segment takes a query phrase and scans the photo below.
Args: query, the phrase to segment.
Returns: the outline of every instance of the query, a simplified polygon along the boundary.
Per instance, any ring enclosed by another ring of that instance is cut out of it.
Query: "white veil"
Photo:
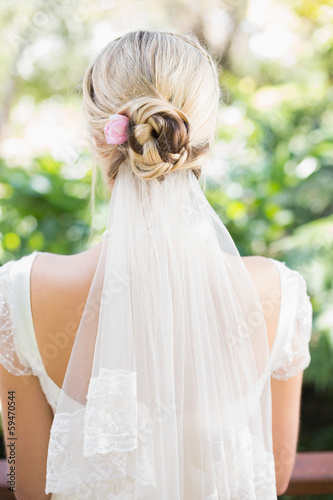
[[[276,499],[275,472],[272,448],[271,403],[268,340],[262,307],[255,287],[229,233],[208,202],[192,170],[181,170],[165,175],[164,180],[142,180],[133,173],[128,163],[124,161],[117,175],[111,198],[107,227],[98,264],[73,348],[51,431],[48,456],[46,492],[65,494],[77,499],[214,500],[228,499],[265,500]]]

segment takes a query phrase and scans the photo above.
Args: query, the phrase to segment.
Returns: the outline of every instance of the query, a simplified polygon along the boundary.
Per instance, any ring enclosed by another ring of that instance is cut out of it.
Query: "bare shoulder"
[[[47,372],[57,385],[61,386],[75,337],[96,269],[100,252],[101,244],[77,255],[66,256],[47,253],[41,253],[35,258],[31,272],[31,308],[36,339],[43,363]]]
[[[278,269],[275,263],[270,259],[265,257],[259,256],[248,256],[244,257],[241,257],[256,286],[259,294],[264,298],[270,293],[272,289],[280,289],[280,274]]]
[[[243,262],[247,269],[253,281],[258,293],[264,311],[270,350],[273,344],[278,324],[280,311],[281,295],[280,273],[275,263],[268,258],[260,256],[249,256],[245,257],[242,257]]]
[[[40,308],[46,308],[49,313],[53,310],[56,314],[64,309],[64,302],[73,303],[84,299],[88,292],[96,269],[99,253],[98,246],[84,252],[74,255],[67,256],[48,253],[42,253],[37,256],[34,261],[31,272],[31,294],[32,306]]]
[[[43,252],[38,255],[32,266],[31,279],[37,284],[55,287],[61,284],[61,287],[75,285],[79,281],[89,280],[91,276],[95,271],[100,251],[100,244],[88,250],[74,255],[61,255]]]

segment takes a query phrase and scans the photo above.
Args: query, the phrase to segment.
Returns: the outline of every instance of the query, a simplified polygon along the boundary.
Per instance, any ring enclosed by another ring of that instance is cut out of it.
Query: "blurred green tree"
[[[333,425],[331,419],[333,408],[333,179],[333,16],[330,2],[316,0],[280,1],[278,6],[286,9],[287,19],[292,18],[297,49],[291,58],[255,58],[249,49],[256,29],[243,22],[248,2],[241,0],[222,0],[216,10],[216,2],[201,1],[191,7],[183,0],[155,3],[151,11],[147,9],[147,24],[160,29],[194,30],[202,41],[212,47],[214,21],[224,22],[229,12],[230,23],[224,25],[226,34],[223,38],[219,29],[213,50],[220,64],[223,101],[212,168],[220,172],[207,179],[206,195],[233,237],[241,255],[261,254],[281,260],[305,276],[314,311],[314,324],[311,345],[312,362],[305,372],[305,407],[312,419],[319,418],[311,409],[312,401],[325,398],[325,417],[314,430],[306,424],[299,445],[305,449],[333,449]],[[0,80],[1,84],[0,123],[3,140],[19,129],[12,115],[22,96],[30,96],[37,104],[52,96],[59,96],[60,105],[73,104],[78,110],[78,96],[71,91],[77,87],[92,50],[90,46],[96,24],[119,19],[124,6],[120,5],[110,9],[92,7],[85,0],[74,14],[71,2],[59,1],[20,3],[20,16],[16,4],[5,0],[0,24],[3,44],[7,44],[9,50],[0,53]],[[53,159],[49,154],[39,154],[23,164],[14,164],[4,154],[0,161],[0,263],[16,259],[34,250],[68,254],[81,251],[94,240],[89,237],[92,222],[90,200],[91,168],[81,175],[69,175],[67,162]],[[97,211],[94,226],[96,236],[103,230],[105,192],[99,187],[96,199]],[[89,161],[84,149],[70,166],[73,171],[83,162]],[[39,46],[45,47],[43,54],[37,58]],[[265,41],[260,41],[259,50],[265,49]],[[161,21],[152,21],[153,12]]]

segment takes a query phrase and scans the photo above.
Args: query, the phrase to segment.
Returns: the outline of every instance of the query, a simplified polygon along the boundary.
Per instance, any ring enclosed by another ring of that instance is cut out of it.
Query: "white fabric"
[[[263,310],[253,282],[228,232],[206,199],[193,171],[176,171],[165,176],[163,182],[141,180],[125,162],[120,168],[113,188],[107,227],[97,268],[70,358],[50,434],[47,467],[46,492],[73,494],[81,498],[83,492],[88,492],[88,498],[106,498],[159,500],[254,499],[276,499],[275,473],[272,446],[271,405],[268,340]]]
[[[0,302],[5,310],[10,310],[10,316],[4,324],[5,315],[0,307],[0,337],[1,341],[0,356],[0,362],[10,371],[16,375],[22,373],[17,373],[16,364],[12,361],[9,367],[3,362],[7,354],[12,360],[16,354],[18,358],[25,367],[23,374],[32,374],[38,377],[42,388],[50,405],[55,412],[60,393],[60,389],[47,374],[39,352],[33,324],[31,308],[30,293],[30,273],[33,261],[39,252],[33,252],[33,253],[15,262],[10,262],[0,268]],[[4,351],[5,346],[8,346],[7,352]],[[9,332],[6,324],[10,324]],[[10,331],[14,334],[11,338]]]
[[[309,343],[311,338],[312,326],[312,306],[307,291],[306,283],[302,275],[296,271],[289,268],[282,262],[271,259],[269,259],[277,265],[280,273],[281,293],[280,315],[276,334],[271,353],[271,371],[273,379],[286,380],[304,370],[310,363]]]
[[[12,290],[13,290],[11,279],[11,271],[18,267],[18,263],[10,262],[0,268],[0,353],[0,360],[2,365],[9,371],[15,375],[27,375],[32,373],[26,360],[19,352],[19,346],[15,346],[17,333],[14,324],[15,307]]]
[[[32,373],[38,377],[47,400],[54,411],[55,411],[61,390],[48,375],[44,367],[37,343],[31,314],[30,287],[30,274],[32,263],[38,252],[35,252],[18,260],[10,262],[0,268],[0,285],[1,289],[0,302],[2,306],[0,334],[0,361],[12,374],[17,374],[12,358],[13,354],[18,352],[18,358],[26,364],[24,368],[25,374]],[[271,377],[279,379],[283,370],[283,379],[287,379],[305,369],[310,364],[309,342],[311,337],[312,317],[312,307],[306,289],[306,284],[302,275],[296,271],[291,269],[282,262],[269,258],[276,266],[280,273],[281,291],[281,300],[278,324],[270,356],[270,367]],[[297,328],[297,318],[303,318],[302,328]],[[15,314],[13,299],[19,306]],[[6,321],[7,313],[9,307],[11,311],[11,316]],[[293,362],[286,367],[287,358]],[[7,353],[10,357],[9,362],[5,360]],[[6,325],[8,320],[10,325],[9,331]],[[293,340],[297,334],[298,342]],[[14,275],[18,279],[12,279]],[[12,271],[11,276],[8,269]]]
[[[153,416],[155,427],[145,425],[152,420],[151,408],[144,402],[143,383],[139,384],[140,370],[129,369],[131,358],[120,360],[121,346],[112,350],[106,345],[96,352],[109,354],[104,360],[106,366],[101,366],[92,378],[89,386],[88,401],[93,412],[77,397],[75,402],[70,396],[74,392],[78,395],[78,389],[68,384],[66,393],[62,392],[62,408],[67,411],[58,411],[53,430],[54,443],[61,459],[59,478],[54,474],[50,486],[65,488],[74,495],[53,494],[51,499],[90,498],[127,498],[173,498],[216,500],[231,498],[264,499],[276,498],[274,470],[269,439],[265,442],[260,435],[260,424],[257,428],[250,419],[256,414],[270,421],[269,407],[265,414],[253,405],[261,391],[267,395],[267,381],[265,367],[260,365],[257,375],[259,385],[245,385],[239,393],[244,396],[233,401],[225,399],[226,404],[218,409],[218,403],[210,415],[205,415],[207,425],[200,427],[191,413],[184,414],[183,441],[189,446],[192,440],[193,450],[188,449],[189,475],[184,479],[192,489],[191,493],[183,497],[179,496],[179,491],[170,491],[172,477],[181,477],[181,465],[175,461],[174,470],[168,472],[169,483],[159,487],[157,481],[162,475],[156,460],[156,446],[160,445],[161,455],[176,449],[175,440],[177,427],[175,405],[160,399],[157,411],[162,411],[163,418]],[[287,378],[304,369],[310,362],[308,346],[311,333],[311,307],[303,278],[298,273],[287,268],[284,264],[275,261],[280,271],[282,296],[279,323],[271,355],[271,366],[266,365],[275,378]],[[6,317],[6,327],[0,325],[0,335],[7,340],[0,345],[6,347],[4,354],[8,354],[8,347],[13,336],[8,330],[15,332],[15,343],[11,352],[18,354],[21,363],[39,377],[43,391],[54,410],[61,391],[47,375],[41,361],[33,328],[30,305],[30,269],[35,253],[15,263],[9,263],[0,270],[2,289],[2,304],[10,304],[12,327],[8,329],[8,313]],[[185,220],[188,224],[188,210],[192,218],[191,223],[192,237],[190,258],[198,258],[197,263],[204,264],[201,279],[204,284],[204,274],[209,268],[207,264],[221,258],[224,267],[215,269],[216,273],[224,269],[224,286],[228,286],[229,293],[237,288],[236,282],[232,281],[235,269],[243,279],[243,290],[252,293],[253,299],[258,298],[251,288],[245,268],[241,269],[240,258],[232,245],[232,241],[222,224],[215,220],[207,205],[199,205],[199,210],[193,212],[193,199],[178,198],[185,202]],[[96,292],[96,282],[101,291],[99,280],[105,273],[104,263],[125,262],[122,255],[112,255],[108,242],[112,240],[112,231],[107,233],[99,264],[103,271],[101,275],[97,271],[92,290]],[[199,455],[194,445],[199,428],[201,441],[212,453],[213,462],[206,461],[205,470],[191,463],[191,453]],[[106,290],[112,294],[125,289],[131,275],[114,267],[109,269],[112,286]],[[214,228],[224,239],[219,241],[220,249],[224,249],[223,262],[217,246],[210,250],[213,254],[213,260],[204,260],[207,256],[205,242],[212,241],[213,227],[203,223],[208,215],[213,218]],[[130,185],[130,180],[124,175],[122,184],[118,181],[118,197],[113,195],[115,213],[122,207],[124,200],[136,193],[126,192]],[[204,198],[198,190],[197,181],[183,176],[179,182],[192,182],[191,188],[198,198],[194,201],[204,203]],[[171,243],[174,250],[184,249],[184,239],[179,239],[179,233],[173,225],[174,239]],[[168,315],[164,315],[159,325],[164,334],[158,339],[164,341],[169,330],[165,326]],[[198,340],[203,335],[204,325],[199,330],[194,322],[190,333]],[[76,452],[84,445],[84,450],[74,457],[75,461],[65,454],[69,450]],[[168,491],[168,496],[158,494],[148,485],[156,485],[163,491]],[[222,319],[212,309],[207,319]],[[187,262],[182,262],[184,283],[189,276],[185,274]],[[182,329],[178,329],[174,342],[180,342]],[[219,402],[216,391],[210,394],[211,401]],[[220,372],[220,390],[227,372]],[[245,293],[240,292],[238,297],[240,305],[244,301]],[[143,243],[138,237],[134,249],[138,250]],[[153,438],[157,428],[160,433],[160,442]],[[161,447],[162,429],[165,435],[165,448]],[[238,423],[231,417],[239,414],[243,417]],[[229,302],[231,309],[228,313],[230,319],[235,302]],[[205,351],[204,345],[213,341],[206,336],[206,344],[202,344],[201,349]],[[220,366],[227,367],[229,361],[227,357]],[[259,328],[267,335],[259,317]],[[97,466],[95,477],[91,477],[93,473],[92,465]],[[81,357],[86,365],[90,355]],[[218,342],[210,353],[218,352]],[[110,358],[116,367],[110,371]],[[142,297],[149,296],[149,290],[141,293]],[[17,361],[13,360],[13,373],[17,367]],[[78,430],[86,431],[83,440]],[[170,202],[170,192],[166,191],[164,194]],[[123,231],[122,236],[127,242],[128,235]],[[113,476],[120,478],[110,485]],[[214,275],[210,274],[210,283],[214,283]],[[100,433],[102,429],[107,430],[107,436]],[[135,319],[142,319],[138,310]],[[212,322],[210,336],[215,331]],[[9,370],[8,362],[0,358]],[[58,457],[53,455],[52,459],[55,464]],[[103,323],[103,317],[99,321],[99,329]],[[251,349],[251,343],[247,342],[247,350]],[[185,229],[177,220],[178,228]],[[201,381],[207,375],[202,371]],[[77,483],[86,477],[89,481]],[[214,375],[210,373],[211,380],[215,382]],[[201,406],[208,404],[203,398]],[[221,289],[214,289],[217,294],[221,293]],[[112,322],[112,332],[117,328]],[[141,390],[141,400],[136,399]],[[146,268],[144,276],[150,276]],[[83,329],[81,324],[81,347]],[[138,340],[136,352],[141,345]],[[158,361],[167,360],[166,355]],[[167,312],[175,313],[171,307]],[[163,190],[157,193],[163,197]],[[184,196],[182,190],[177,196]],[[96,293],[89,296],[96,299]],[[80,343],[80,329],[77,336]],[[168,380],[164,379],[166,390]],[[74,465],[78,471],[73,474]],[[155,234],[153,242],[158,242]],[[119,245],[122,252],[125,246]],[[88,297],[87,305],[92,304]],[[134,205],[139,201],[132,199]],[[176,356],[180,349],[175,349]],[[194,343],[193,350],[198,349]],[[102,482],[106,488],[103,492]],[[149,377],[146,381],[149,387]],[[164,291],[167,296],[169,290]],[[199,363],[201,354],[197,358]]]

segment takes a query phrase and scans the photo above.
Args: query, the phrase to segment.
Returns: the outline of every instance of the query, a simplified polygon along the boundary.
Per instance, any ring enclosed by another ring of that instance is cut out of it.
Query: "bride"
[[[225,500],[271,500],[286,491],[294,464],[299,428],[302,375],[310,360],[308,344],[311,336],[312,310],[303,276],[276,260],[257,256],[241,258],[233,240],[204,195],[199,180],[214,137],[219,99],[218,77],[213,59],[194,37],[162,32],[136,31],[110,42],[87,69],[83,84],[83,106],[92,147],[111,192],[106,230],[98,245],[77,255],[65,256],[37,252],[4,265],[0,271],[0,387],[4,435],[9,467],[8,485],[20,500],[68,499]]]

